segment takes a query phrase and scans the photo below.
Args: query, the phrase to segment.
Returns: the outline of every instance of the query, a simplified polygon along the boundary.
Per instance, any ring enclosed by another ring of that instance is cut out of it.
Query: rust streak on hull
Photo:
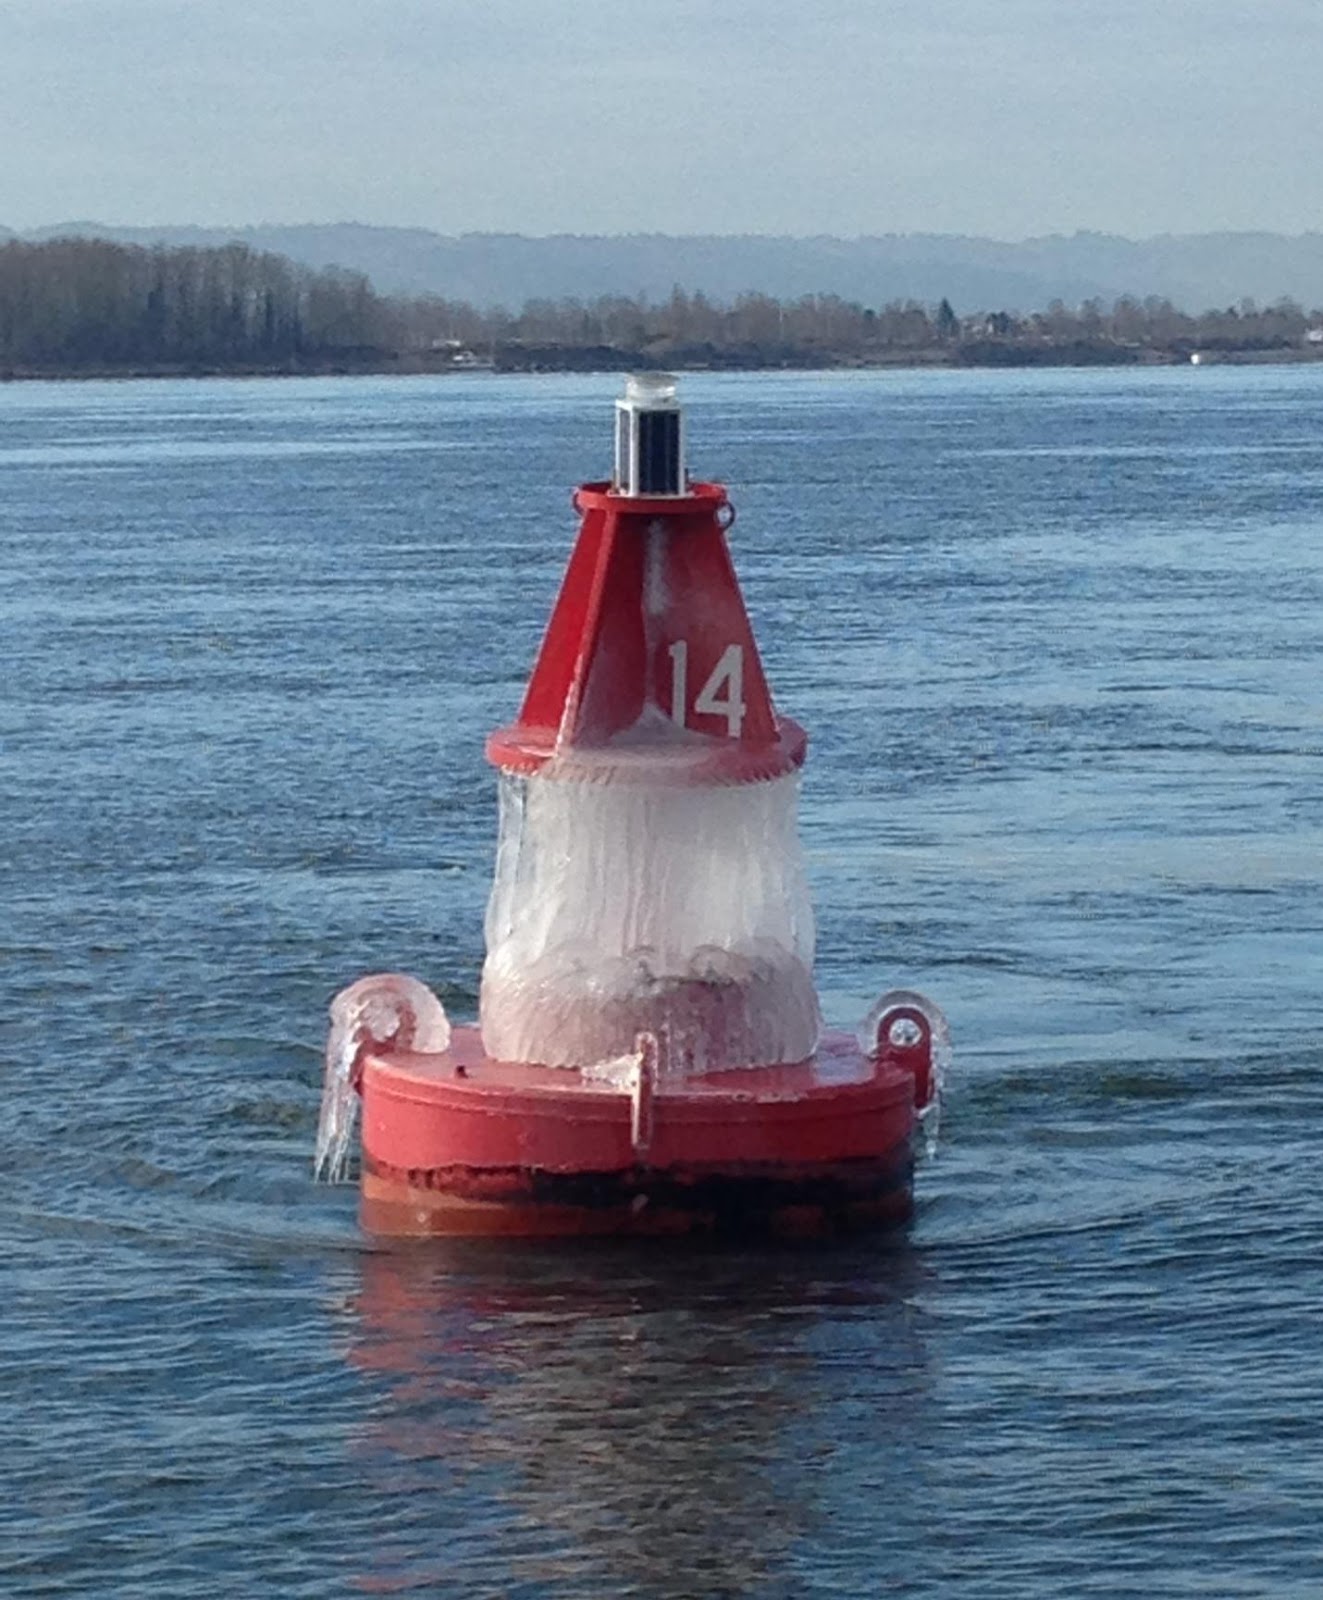
[[[907,1147],[878,1160],[804,1164],[730,1163],[720,1169],[635,1167],[624,1171],[567,1174],[523,1169],[478,1170],[459,1168],[399,1171],[369,1157],[363,1169],[361,1219],[367,1232],[390,1236],[457,1236],[552,1237],[619,1235],[752,1234],[789,1237],[819,1236],[904,1223],[912,1211],[912,1160]]]

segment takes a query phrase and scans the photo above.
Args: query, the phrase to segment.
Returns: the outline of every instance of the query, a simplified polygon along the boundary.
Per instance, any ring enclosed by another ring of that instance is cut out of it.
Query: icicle
[[[314,1168],[316,1178],[332,1183],[344,1180],[358,1109],[358,1079],[362,1058],[368,1049],[384,1046],[427,1053],[443,1053],[450,1044],[450,1026],[440,1000],[420,980],[397,973],[365,976],[336,995],[330,1006],[331,1028],[327,1039],[325,1073]]]

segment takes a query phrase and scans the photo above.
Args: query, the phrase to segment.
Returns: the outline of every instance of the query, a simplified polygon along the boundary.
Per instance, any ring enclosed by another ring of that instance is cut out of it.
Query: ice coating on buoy
[[[415,978],[400,974],[375,974],[360,979],[336,995],[330,1007],[331,1026],[326,1045],[325,1074],[314,1163],[315,1177],[332,1183],[344,1180],[358,1111],[357,1077],[364,1052],[371,1047],[389,1044],[397,1048],[441,1052],[450,1047],[450,1025],[441,1002],[428,987]]]
[[[812,978],[814,923],[796,825],[798,774],[762,783],[707,787],[636,781],[566,782],[550,776],[503,776],[496,874],[489,904],[481,1005],[484,1046],[494,1058],[573,1066],[625,1054],[642,1031],[664,1040],[662,1076],[805,1060],[816,1047],[820,1020]]]

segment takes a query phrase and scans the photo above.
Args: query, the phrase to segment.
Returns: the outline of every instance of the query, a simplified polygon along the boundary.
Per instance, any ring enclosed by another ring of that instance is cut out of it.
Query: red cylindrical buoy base
[[[793,1065],[731,1071],[665,1084],[656,1082],[646,1053],[585,1072],[489,1060],[475,1028],[457,1028],[444,1054],[373,1053],[365,1059],[362,1083],[363,1121],[362,1223],[376,1236],[508,1236],[665,1235],[724,1232],[812,1235],[904,1221],[911,1212],[916,1075],[886,1055],[868,1060],[849,1034],[828,1033],[813,1059]]]

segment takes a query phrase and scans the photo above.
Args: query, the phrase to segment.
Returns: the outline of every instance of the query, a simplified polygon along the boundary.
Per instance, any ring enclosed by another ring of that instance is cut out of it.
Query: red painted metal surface
[[[719,484],[694,484],[685,496],[630,499],[611,492],[606,484],[587,484],[577,492],[581,527],[518,719],[488,738],[487,755],[496,766],[528,774],[555,760],[560,774],[692,783],[762,781],[802,764],[806,742],[803,730],[775,712],[725,540],[729,509],[725,491]],[[722,674],[732,651],[738,652],[738,682]]]
[[[848,1034],[828,1033],[814,1059],[790,1066],[716,1073],[653,1089],[646,1123],[640,1128],[637,1091],[584,1073],[487,1059],[476,1028],[457,1028],[445,1054],[370,1053],[363,1068],[363,1221],[370,1230],[395,1234],[490,1232],[513,1234],[706,1231],[728,1225],[801,1232],[901,1217],[908,1213],[916,1089],[912,1065],[888,1053],[869,1061]]]

